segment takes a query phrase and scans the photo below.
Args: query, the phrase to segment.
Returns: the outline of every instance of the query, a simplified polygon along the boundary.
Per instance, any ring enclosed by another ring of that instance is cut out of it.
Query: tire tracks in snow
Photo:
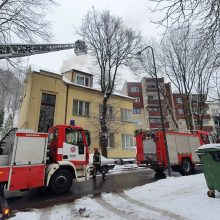
[[[174,213],[163,209],[157,208],[151,205],[144,203],[141,202],[130,197],[126,194],[123,192],[121,193],[117,193],[118,197],[119,195],[120,197],[128,202],[133,204],[139,207],[141,207],[150,211],[153,211],[158,213],[169,218],[177,220],[184,220],[182,219],[186,220],[187,218],[180,215],[178,215]]]
[[[50,220],[51,219],[51,215],[53,207],[48,207],[50,208],[45,208],[40,210],[40,213],[39,220]]]
[[[108,202],[100,196],[92,198],[95,199],[97,203],[103,207],[105,209],[115,214],[116,215],[117,215],[122,218],[127,219],[134,220],[132,219],[137,219],[137,216],[135,212],[130,212],[132,211],[128,212],[130,211],[121,210],[115,207],[110,203]],[[138,220],[146,220],[146,218],[139,218],[138,216]]]

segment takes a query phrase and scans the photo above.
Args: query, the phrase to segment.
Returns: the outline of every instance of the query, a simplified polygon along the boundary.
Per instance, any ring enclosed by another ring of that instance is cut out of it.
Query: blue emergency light
[[[75,120],[70,120],[70,125],[75,126]]]

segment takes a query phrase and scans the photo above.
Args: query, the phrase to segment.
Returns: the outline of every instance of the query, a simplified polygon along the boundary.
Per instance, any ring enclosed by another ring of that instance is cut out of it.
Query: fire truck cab
[[[200,163],[199,159],[195,151],[201,145],[215,142],[213,136],[208,132],[199,130],[194,132],[168,131],[165,132],[168,150],[170,165],[173,169],[180,171],[184,175],[188,175],[192,173],[195,164]],[[164,139],[164,135],[163,131],[147,131],[137,130],[135,133],[137,149],[136,159],[139,166],[145,166],[149,167],[153,169],[158,173],[162,173],[167,167],[168,163]]]
[[[69,190],[74,179],[77,181],[81,181],[89,179],[89,153],[88,146],[90,143],[90,137],[89,132],[82,129],[81,127],[69,125],[58,125],[49,129],[49,133],[41,133],[28,130],[19,130],[13,129],[4,137],[0,143],[0,191],[7,190],[7,191],[20,190],[24,190],[37,187],[49,187],[51,191],[57,194],[63,193]]]

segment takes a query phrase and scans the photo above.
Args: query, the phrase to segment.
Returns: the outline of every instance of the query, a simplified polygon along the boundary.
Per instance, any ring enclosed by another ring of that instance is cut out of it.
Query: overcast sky
[[[109,9],[113,14],[121,16],[128,27],[130,27],[138,31],[141,31],[144,36],[149,37],[158,37],[163,31],[150,21],[159,17],[152,13],[149,8],[153,8],[153,4],[146,0],[75,0],[61,0],[58,6],[54,6],[48,15],[48,19],[52,22],[52,31],[54,35],[53,43],[74,43],[77,39],[75,32],[80,27],[81,23],[81,19],[84,17],[88,10],[91,10],[93,5],[97,9],[101,10],[104,9]],[[65,69],[72,68],[79,69],[85,71],[89,71],[88,60],[88,56],[82,56],[78,57],[75,55],[73,50],[65,50],[67,51],[54,52],[41,55],[37,55],[29,57],[29,64],[32,64],[59,72]],[[134,77],[129,74],[128,78],[133,81]]]

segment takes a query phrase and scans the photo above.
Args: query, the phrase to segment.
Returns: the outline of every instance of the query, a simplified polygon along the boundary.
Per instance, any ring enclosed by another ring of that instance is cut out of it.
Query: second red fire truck
[[[187,175],[191,174],[194,168],[194,164],[200,163],[199,159],[195,151],[198,147],[204,144],[213,143],[214,139],[212,135],[209,134],[209,132],[199,130],[192,132],[165,131],[166,136],[170,165],[174,169],[178,169],[182,174]],[[153,169],[158,173],[162,173],[167,167],[168,163],[165,146],[164,139],[164,135],[163,131],[146,131],[138,130],[134,133],[136,137],[137,153],[136,157],[138,165],[145,165]]]

